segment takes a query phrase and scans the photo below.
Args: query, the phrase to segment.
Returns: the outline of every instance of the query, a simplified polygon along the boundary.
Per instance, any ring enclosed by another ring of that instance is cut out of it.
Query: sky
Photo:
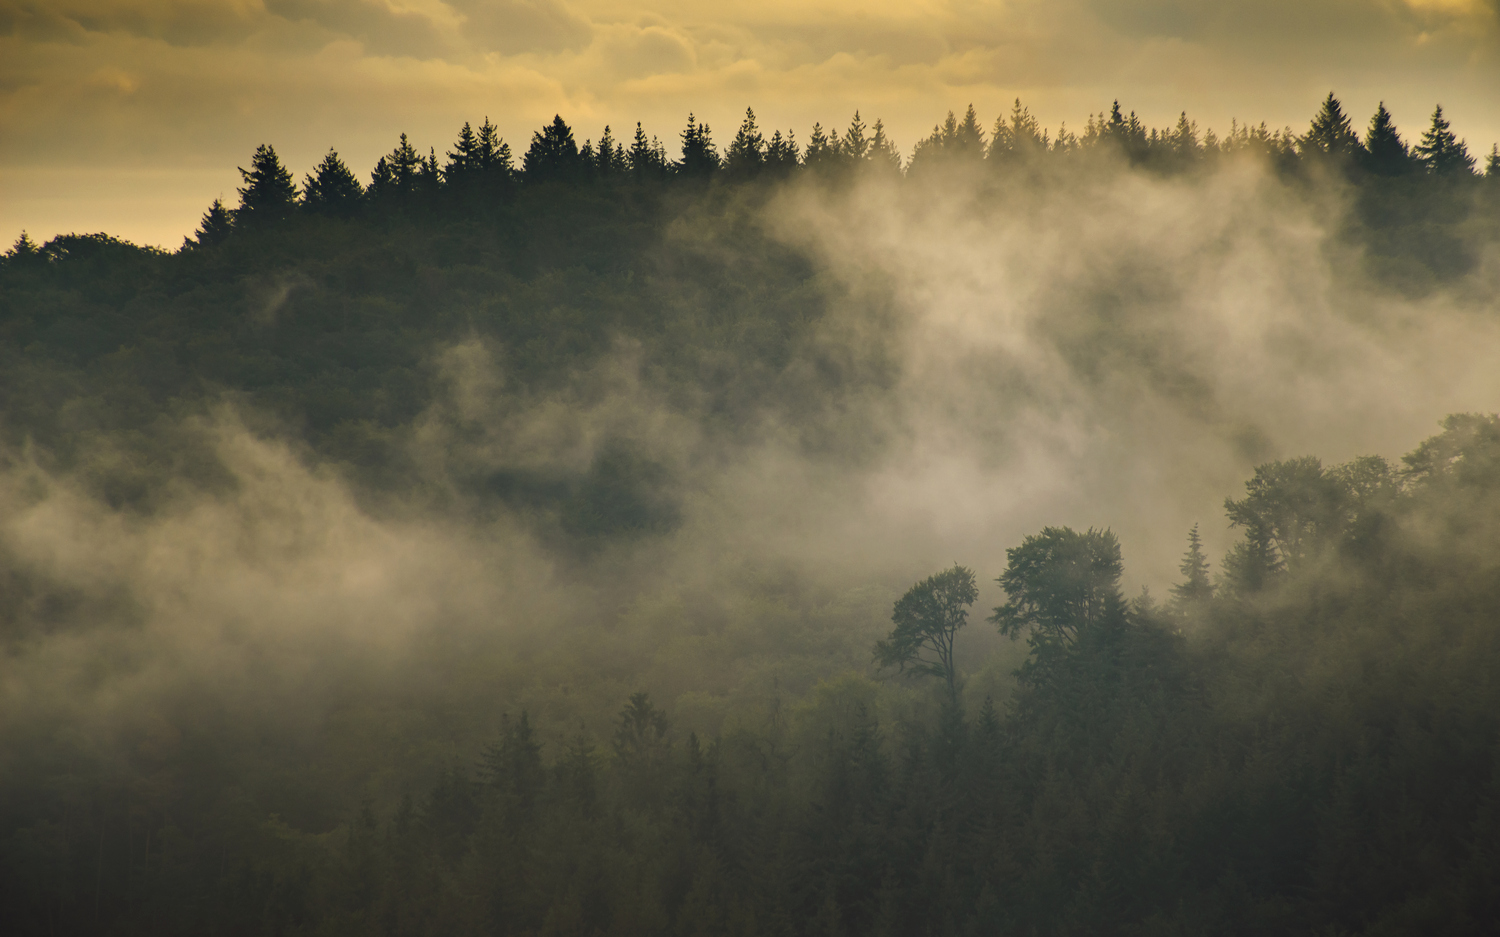
[[[857,108],[868,123],[880,117],[905,153],[947,112],[973,104],[987,125],[1018,97],[1049,127],[1077,128],[1116,99],[1154,126],[1172,125],[1180,112],[1222,134],[1232,119],[1303,131],[1322,97],[1334,90],[1360,126],[1383,100],[1408,138],[1418,137],[1438,102],[1476,156],[1500,139],[1500,0],[913,0],[779,0],[645,3],[619,0],[0,0],[0,237],[10,242],[24,229],[39,241],[60,233],[102,231],[143,243],[176,247],[216,196],[234,204],[238,172],[258,144],[270,142],[299,178],[332,146],[363,176],[403,131],[422,149],[450,147],[460,124],[491,118],[519,155],[534,129],[559,112],[585,140],[607,125],[628,136],[637,121],[676,152],[676,137],[690,111],[709,123],[719,144],[726,143],[749,106],[764,129],[792,129],[804,141],[814,121],[842,128]]]

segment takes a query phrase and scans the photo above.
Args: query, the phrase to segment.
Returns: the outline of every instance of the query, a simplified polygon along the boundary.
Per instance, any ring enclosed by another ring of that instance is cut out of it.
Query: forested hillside
[[[1500,347],[1500,152],[1476,161],[1438,111],[1408,142],[1383,106],[1359,134],[1331,93],[1305,131],[1150,129],[1118,107],[1050,134],[1020,104],[986,129],[971,107],[902,155],[879,123],[765,135],[751,113],[724,149],[690,116],[675,160],[645,131],[584,141],[559,117],[513,151],[487,119],[426,156],[404,136],[363,182],[334,152],[298,181],[268,144],[252,155],[236,206],[210,205],[196,234],[170,254],[97,234],[19,240],[0,262],[0,929],[19,934],[1487,934],[1500,916],[1500,433],[1493,362]]]

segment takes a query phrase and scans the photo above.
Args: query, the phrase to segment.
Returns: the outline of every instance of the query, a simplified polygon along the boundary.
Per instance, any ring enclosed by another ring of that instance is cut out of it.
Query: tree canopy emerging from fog
[[[869,111],[795,132],[746,111],[737,131],[574,128],[559,114],[514,152],[488,118],[466,122],[448,147],[401,136],[367,176],[331,149],[296,183],[269,144],[254,151],[234,206],[217,199],[176,253],[99,234],[19,237],[0,262],[0,930],[23,935],[924,935],[1484,933],[1500,904],[1500,416],[1457,412],[1388,453],[1335,462],[1285,446],[1342,416],[1387,439],[1422,403],[1486,384],[1494,306],[1491,260],[1500,241],[1500,150],[1480,174],[1440,108],[1420,133],[1380,106],[1366,126],[1329,94],[1302,133],[1258,125],[1152,127],[1118,101],[1074,127],[1048,127],[1019,100],[997,117],[957,108],[903,151]],[[1005,595],[986,628],[967,629],[968,612],[991,580]],[[1125,595],[1177,568],[1168,602]],[[1362,348],[1412,369],[1370,379]],[[933,553],[974,558],[925,577]]]

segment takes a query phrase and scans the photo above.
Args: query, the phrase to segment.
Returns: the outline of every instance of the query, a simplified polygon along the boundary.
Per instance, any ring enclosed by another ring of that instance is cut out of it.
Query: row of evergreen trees
[[[1414,146],[1402,138],[1389,111],[1380,104],[1362,139],[1331,91],[1303,135],[1235,123],[1221,139],[1211,129],[1202,134],[1184,112],[1172,129],[1148,129],[1133,111],[1126,115],[1117,101],[1108,112],[1090,116],[1081,135],[1060,128],[1055,139],[1019,101],[985,133],[972,104],[961,118],[950,112],[905,160],[879,120],[868,126],[857,111],[842,134],[815,124],[804,148],[791,130],[764,135],[751,108],[723,154],[715,146],[709,126],[690,115],[680,138],[680,158],[670,161],[660,140],[647,136],[638,122],[628,146],[607,125],[597,142],[577,143],[572,128],[559,116],[535,133],[518,167],[510,147],[487,117],[477,130],[466,122],[442,161],[433,149],[424,157],[403,133],[394,151],[379,158],[366,187],[332,149],[303,181],[301,191],[271,145],[259,146],[245,170],[236,210],[215,201],[190,246],[212,246],[230,235],[236,226],[253,227],[284,219],[298,210],[347,218],[372,206],[410,206],[447,196],[460,204],[483,204],[519,184],[607,182],[643,183],[716,177],[743,180],[765,174],[782,177],[796,170],[844,172],[860,167],[892,175],[925,173],[944,165],[971,163],[1012,166],[1045,156],[1059,157],[1092,152],[1122,153],[1130,162],[1168,171],[1182,171],[1220,154],[1255,151],[1288,166],[1311,162],[1346,173],[1401,176],[1473,177],[1477,164],[1438,106],[1427,129]],[[1500,149],[1492,148],[1482,174],[1500,181]]]

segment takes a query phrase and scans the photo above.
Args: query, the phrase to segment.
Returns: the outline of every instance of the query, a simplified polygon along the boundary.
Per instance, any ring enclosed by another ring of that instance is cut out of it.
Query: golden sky
[[[559,111],[583,140],[610,124],[619,132],[637,122],[672,145],[690,109],[709,122],[719,143],[726,143],[748,105],[766,128],[793,128],[803,141],[813,121],[842,127],[857,107],[868,121],[882,117],[905,152],[948,110],[974,103],[987,124],[1018,95],[1047,126],[1076,128],[1116,97],[1155,126],[1171,124],[1179,111],[1222,132],[1233,118],[1303,130],[1322,96],[1335,89],[1361,126],[1383,99],[1409,139],[1419,134],[1438,101],[1477,156],[1500,138],[1500,0],[915,0],[723,0],[719,2],[594,0],[0,0],[0,238],[99,230],[174,248],[216,195],[233,202],[237,173],[257,144],[270,141],[299,177],[332,145],[362,177],[402,131],[441,154],[463,120],[493,119],[519,154],[533,129]]]

